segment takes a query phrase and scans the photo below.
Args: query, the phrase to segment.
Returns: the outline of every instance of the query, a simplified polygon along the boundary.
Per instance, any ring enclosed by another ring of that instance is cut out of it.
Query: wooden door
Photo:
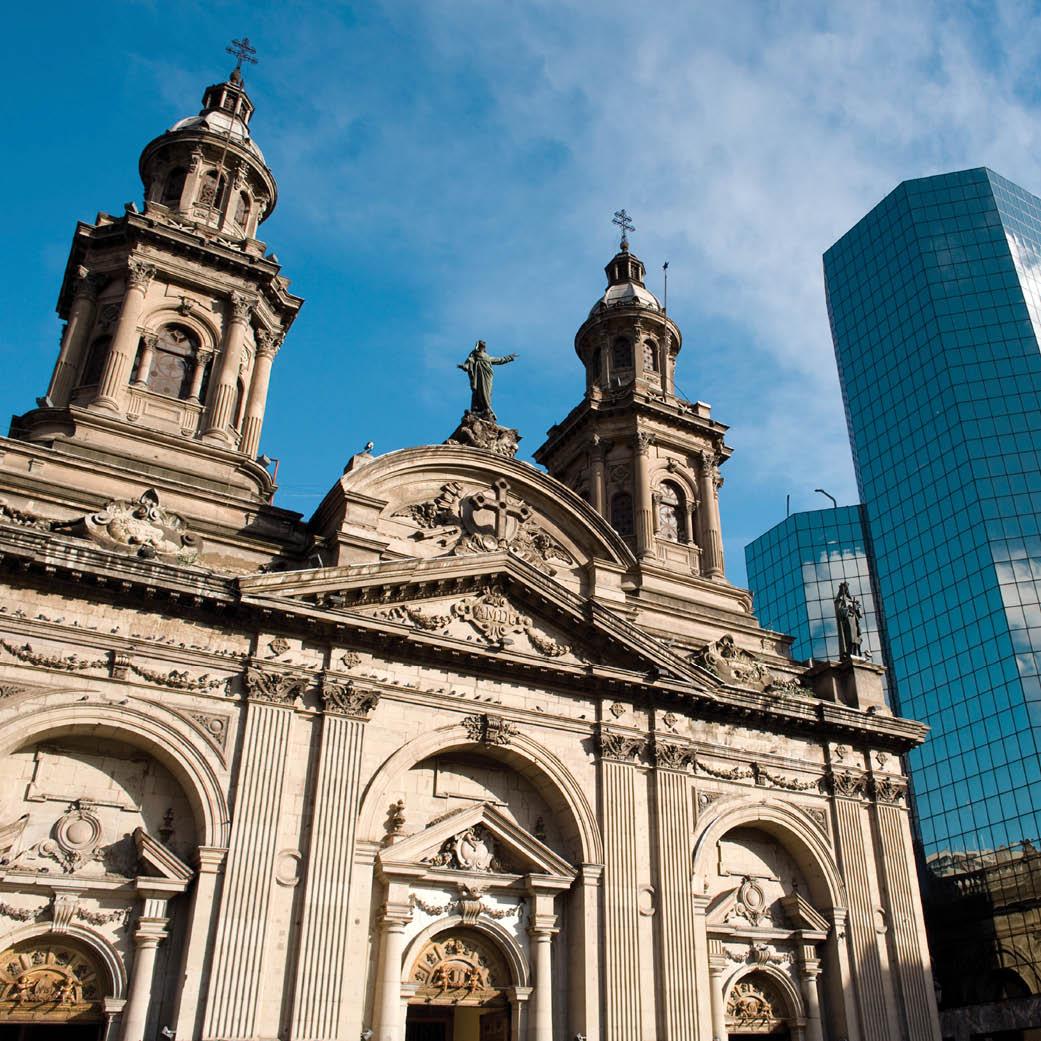
[[[481,1016],[480,1023],[480,1041],[510,1041],[510,1011],[505,1009],[486,1013]]]

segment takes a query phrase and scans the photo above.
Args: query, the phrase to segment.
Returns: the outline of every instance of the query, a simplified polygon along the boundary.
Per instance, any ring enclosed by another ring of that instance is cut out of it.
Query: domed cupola
[[[145,191],[145,207],[148,214],[208,228],[227,240],[238,241],[254,239],[258,225],[273,211],[277,200],[277,187],[261,151],[252,138],[249,123],[255,108],[246,91],[239,63],[225,81],[205,88],[200,114],[180,120],[144,148],[138,165]]]
[[[619,250],[604,269],[609,283],[575,336],[575,348],[587,371],[587,394],[595,398],[635,383],[664,394],[674,394],[674,361],[682,343],[681,331],[667,316],[659,300],[645,285],[646,270],[642,261],[630,250],[626,232],[633,229],[623,224],[623,235]]]

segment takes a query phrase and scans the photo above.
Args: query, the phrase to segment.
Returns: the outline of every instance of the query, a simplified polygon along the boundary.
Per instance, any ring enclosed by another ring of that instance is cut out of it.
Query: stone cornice
[[[0,525],[0,556],[23,572],[119,591],[120,595],[134,591],[147,600],[185,603],[204,611],[235,609],[239,627],[246,632],[276,613],[281,626],[300,627],[312,635],[323,630],[332,642],[349,635],[404,660],[422,658],[451,661],[467,670],[532,677],[558,690],[601,693],[620,692],[700,718],[736,721],[773,730],[805,732],[820,736],[843,737],[902,753],[924,740],[928,727],[894,716],[873,714],[808,697],[756,693],[718,685],[710,688],[691,678],[624,670],[608,666],[577,664],[490,649],[389,621],[317,606],[301,600],[269,595],[237,595],[238,586],[262,589],[281,575],[235,581],[199,569],[139,560],[94,547],[87,542],[27,528]],[[621,625],[608,608],[583,601],[533,572],[528,594],[545,593],[547,606],[558,605],[577,624],[622,639],[632,648],[645,647],[650,660],[672,661],[667,649],[655,647],[653,639]],[[158,657],[164,652],[157,646],[150,651]],[[534,575],[546,589],[537,589]]]

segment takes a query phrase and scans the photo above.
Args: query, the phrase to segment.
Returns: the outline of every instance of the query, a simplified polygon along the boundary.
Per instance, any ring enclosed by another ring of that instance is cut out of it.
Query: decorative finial
[[[618,226],[621,230],[621,241],[620,246],[622,250],[628,250],[628,233],[636,230],[629,215],[624,208],[615,212],[612,223]]]
[[[256,49],[252,47],[248,36],[241,39],[235,39],[226,48],[226,52],[236,57],[237,63],[231,77],[241,79],[242,63],[257,64]]]

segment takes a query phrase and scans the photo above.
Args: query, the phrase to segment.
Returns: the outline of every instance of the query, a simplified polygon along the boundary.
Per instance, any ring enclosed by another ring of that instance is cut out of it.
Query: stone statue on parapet
[[[512,353],[502,357],[494,357],[487,353],[487,344],[479,339],[463,364],[457,366],[468,374],[472,395],[469,411],[479,418],[496,422],[496,417],[492,408],[493,366],[507,364],[514,361],[518,355]]]
[[[498,425],[492,406],[493,366],[507,364],[515,360],[517,355],[513,353],[500,357],[488,355],[486,342],[479,339],[463,364],[457,365],[468,375],[471,391],[471,403],[455,431],[445,443],[451,445],[460,445],[484,449],[511,458],[515,456],[520,437],[517,430]]]
[[[863,657],[861,625],[862,611],[859,602],[850,592],[848,582],[843,581],[840,585],[834,601],[839,640],[839,648],[840,658]]]

